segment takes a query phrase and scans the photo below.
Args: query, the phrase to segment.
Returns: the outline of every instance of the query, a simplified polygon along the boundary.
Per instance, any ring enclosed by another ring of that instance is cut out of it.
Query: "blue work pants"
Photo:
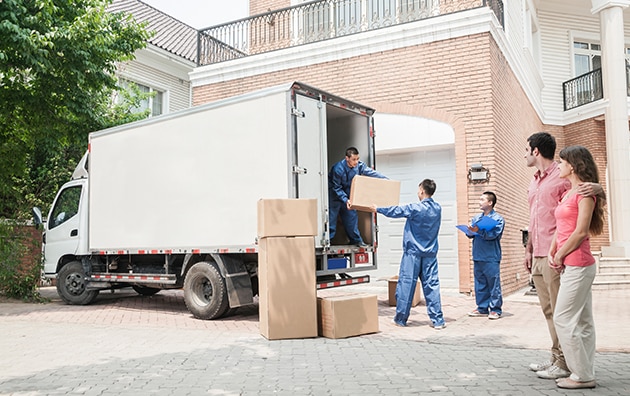
[[[358,215],[356,210],[348,210],[346,204],[338,200],[331,200],[329,207],[329,236],[331,241],[336,234],[337,218],[340,216],[350,242],[350,244],[362,244],[363,242],[358,229]]]
[[[500,277],[500,261],[474,261],[474,273],[475,297],[478,311],[485,314],[491,312],[502,314],[502,295]]]
[[[397,303],[394,321],[405,326],[409,317],[416,285],[418,277],[420,279],[427,308],[427,313],[434,326],[438,326],[444,324],[443,311],[442,313],[437,257],[422,257],[416,253],[410,253],[405,251],[402,258],[399,273],[399,277],[396,292]]]

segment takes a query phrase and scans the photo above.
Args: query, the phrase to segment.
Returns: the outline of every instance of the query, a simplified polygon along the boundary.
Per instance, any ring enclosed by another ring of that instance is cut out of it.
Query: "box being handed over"
[[[369,211],[373,203],[380,207],[385,207],[399,205],[400,189],[400,181],[390,180],[364,176],[356,176],[352,179],[350,194],[350,200],[352,204],[352,209],[363,211]]]

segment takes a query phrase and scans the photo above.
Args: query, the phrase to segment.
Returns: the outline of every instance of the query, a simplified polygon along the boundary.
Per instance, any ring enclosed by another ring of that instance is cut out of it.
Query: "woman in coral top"
[[[576,193],[580,183],[589,182],[599,183],[599,179],[597,167],[590,152],[582,146],[569,146],[560,151],[560,177],[568,179],[573,187],[566,192],[555,211],[557,227],[550,249],[549,258],[549,265],[561,274],[560,286],[553,318],[563,352],[571,375],[566,378],[558,378],[557,387],[573,389],[595,387],[594,362],[596,342],[592,306],[592,297],[591,288],[596,272],[595,260],[590,250],[589,234],[598,235],[603,231],[603,205],[606,197],[603,192],[596,196],[586,197]]]

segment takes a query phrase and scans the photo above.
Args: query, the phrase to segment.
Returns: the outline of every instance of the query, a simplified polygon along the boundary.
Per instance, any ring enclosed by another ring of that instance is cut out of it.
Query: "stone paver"
[[[193,318],[184,307],[182,291],[164,291],[152,297],[142,297],[129,290],[102,294],[91,306],[66,306],[57,298],[54,288],[42,288],[42,294],[53,298],[46,304],[1,303],[0,311],[0,395],[362,395],[423,394],[433,392],[443,395],[630,395],[630,343],[626,340],[630,330],[630,311],[623,306],[630,296],[630,291],[594,291],[594,303],[598,341],[596,363],[598,386],[595,390],[560,390],[552,381],[539,379],[525,365],[547,358],[548,334],[536,298],[518,293],[505,299],[503,319],[495,321],[465,316],[474,306],[474,298],[444,291],[443,304],[448,327],[439,332],[429,327],[424,306],[414,307],[409,327],[399,328],[390,324],[395,309],[387,305],[387,282],[374,282],[366,285],[319,291],[319,295],[366,293],[378,294],[380,333],[336,340],[322,338],[268,341],[258,333],[258,305],[238,309],[235,316],[215,321],[202,321]]]

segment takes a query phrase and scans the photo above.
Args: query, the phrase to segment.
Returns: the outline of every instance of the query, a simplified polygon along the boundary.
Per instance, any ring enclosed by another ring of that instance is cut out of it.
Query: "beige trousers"
[[[554,313],[554,321],[559,339],[562,347],[568,368],[571,373],[571,379],[582,382],[595,380],[594,364],[596,345],[596,338],[592,306],[592,285],[596,272],[596,264],[585,267],[567,266],[561,276],[561,283]]]
[[[541,308],[547,323],[549,333],[552,341],[551,354],[551,362],[564,370],[568,370],[555,327],[553,317],[560,284],[560,275],[551,268],[549,266],[547,257],[534,257],[532,261],[532,279],[534,283],[539,300]]]

